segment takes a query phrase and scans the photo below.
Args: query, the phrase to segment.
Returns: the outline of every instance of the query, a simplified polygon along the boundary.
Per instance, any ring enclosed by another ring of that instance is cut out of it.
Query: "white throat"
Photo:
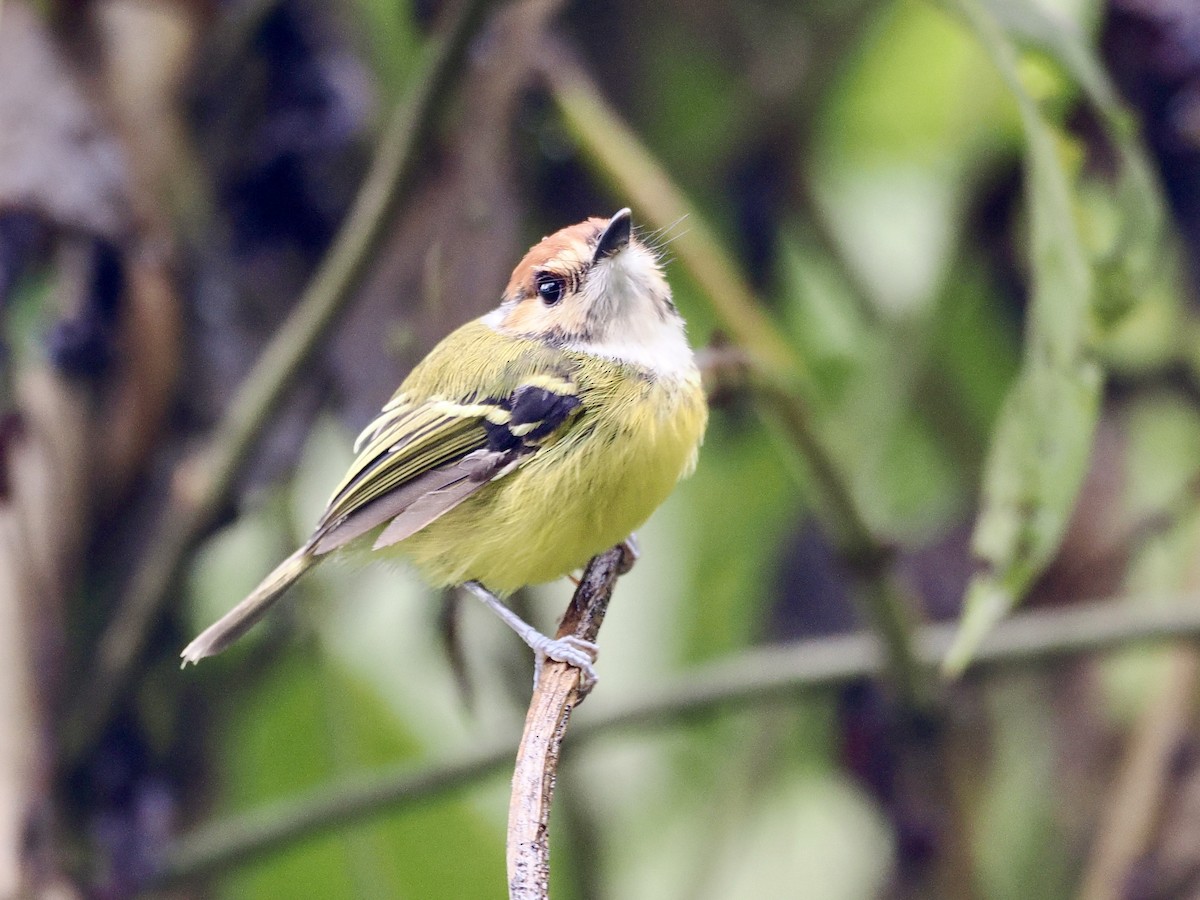
[[[695,371],[694,355],[685,337],[681,321],[647,320],[643,318],[615,323],[609,336],[600,340],[574,342],[567,345],[567,349],[583,352],[644,368],[662,376],[681,377]]]
[[[567,348],[612,359],[644,368],[663,376],[681,377],[696,371],[693,353],[687,341],[682,318],[667,306],[669,290],[652,253],[633,243],[591,274],[586,290],[598,293],[594,308],[601,312],[603,327],[591,340],[573,342]]]

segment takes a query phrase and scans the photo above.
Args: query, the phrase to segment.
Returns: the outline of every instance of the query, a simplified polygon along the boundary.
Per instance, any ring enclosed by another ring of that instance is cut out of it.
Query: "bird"
[[[708,416],[700,374],[656,249],[633,233],[631,211],[626,207],[607,219],[592,217],[546,236],[526,253],[514,270],[497,308],[450,333],[419,362],[354,443],[355,457],[308,539],[237,605],[188,644],[181,653],[184,666],[221,652],[255,625],[295,581],[326,558],[360,554],[406,559],[432,588],[464,586],[503,619],[534,651],[537,672],[546,658],[577,666],[585,680],[595,683],[596,644],[576,637],[550,638],[517,616],[503,601],[520,587],[556,580],[584,566],[591,557],[627,539],[695,467]]]

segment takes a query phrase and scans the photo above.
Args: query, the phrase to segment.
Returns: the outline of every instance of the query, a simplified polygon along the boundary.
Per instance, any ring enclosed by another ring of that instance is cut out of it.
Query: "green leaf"
[[[1015,46],[986,8],[972,0],[960,0],[955,4],[983,43],[1017,100],[1027,147],[1027,201],[1029,210],[1032,293],[1024,362],[1002,410],[985,467],[982,502],[973,547],[985,566],[968,587],[962,622],[944,667],[949,674],[958,674],[970,660],[983,637],[1014,607],[1058,549],[1085,473],[1098,412],[1102,375],[1088,355],[1095,287],[1092,270],[1076,218],[1070,178],[1058,145],[1058,132],[1020,80]]]
[[[979,768],[975,799],[970,816],[972,847],[983,895],[992,900],[1024,900],[1031,897],[1066,897],[1074,895],[1074,865],[1069,854],[1060,852],[1070,839],[1057,792],[1046,788],[1062,775],[1061,747],[1055,741],[1058,712],[1053,705],[1041,702],[1045,686],[1039,675],[1030,673],[1000,680],[985,687],[981,701],[986,705],[989,727],[987,766]]]
[[[1175,269],[1176,247],[1166,237],[1168,220],[1163,195],[1152,172],[1152,167],[1139,137],[1136,122],[1122,104],[1103,67],[1074,23],[1054,16],[1030,0],[985,0],[985,7],[1012,40],[1023,47],[1043,53],[1068,75],[1093,109],[1115,156],[1117,173],[1111,196],[1116,210],[1116,232],[1105,247],[1094,248],[1098,288],[1096,302],[1098,311],[1114,323],[1138,303],[1153,283]]]
[[[291,651],[277,661],[263,678],[242,691],[220,736],[222,797],[219,812],[245,809],[323,783],[336,775],[378,766],[415,755],[416,740],[402,728],[376,695],[325,655]],[[243,898],[296,897],[492,897],[504,879],[501,829],[484,821],[465,799],[455,798],[301,841],[262,860],[219,876],[220,896]]]
[[[849,57],[814,124],[814,138],[805,162],[815,203],[845,264],[855,275],[856,286],[879,315],[894,320],[925,314],[952,261],[970,189],[991,166],[992,159],[1016,146],[1019,135],[1011,101],[1005,96],[1004,85],[968,34],[926,3],[907,1],[880,5],[859,52]]]

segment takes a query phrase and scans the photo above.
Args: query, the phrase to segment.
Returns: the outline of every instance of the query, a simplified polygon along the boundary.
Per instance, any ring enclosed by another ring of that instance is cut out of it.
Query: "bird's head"
[[[630,209],[622,209],[609,219],[591,218],[545,237],[528,252],[514,270],[500,307],[488,317],[489,324],[506,333],[540,340],[556,345],[653,365],[654,348],[665,341],[678,345],[684,323],[676,310],[656,252],[632,234]]]

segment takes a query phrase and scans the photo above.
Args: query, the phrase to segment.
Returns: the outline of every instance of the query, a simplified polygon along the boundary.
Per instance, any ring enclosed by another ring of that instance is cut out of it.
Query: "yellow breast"
[[[498,594],[507,594],[521,586],[553,580],[583,566],[589,558],[628,537],[664,501],[679,479],[692,470],[708,416],[698,374],[666,379],[650,377],[634,368],[613,363],[602,367],[598,377],[580,386],[583,410],[558,441],[535,454],[526,464],[486,488],[398,546],[431,584],[439,587],[476,579]]]

